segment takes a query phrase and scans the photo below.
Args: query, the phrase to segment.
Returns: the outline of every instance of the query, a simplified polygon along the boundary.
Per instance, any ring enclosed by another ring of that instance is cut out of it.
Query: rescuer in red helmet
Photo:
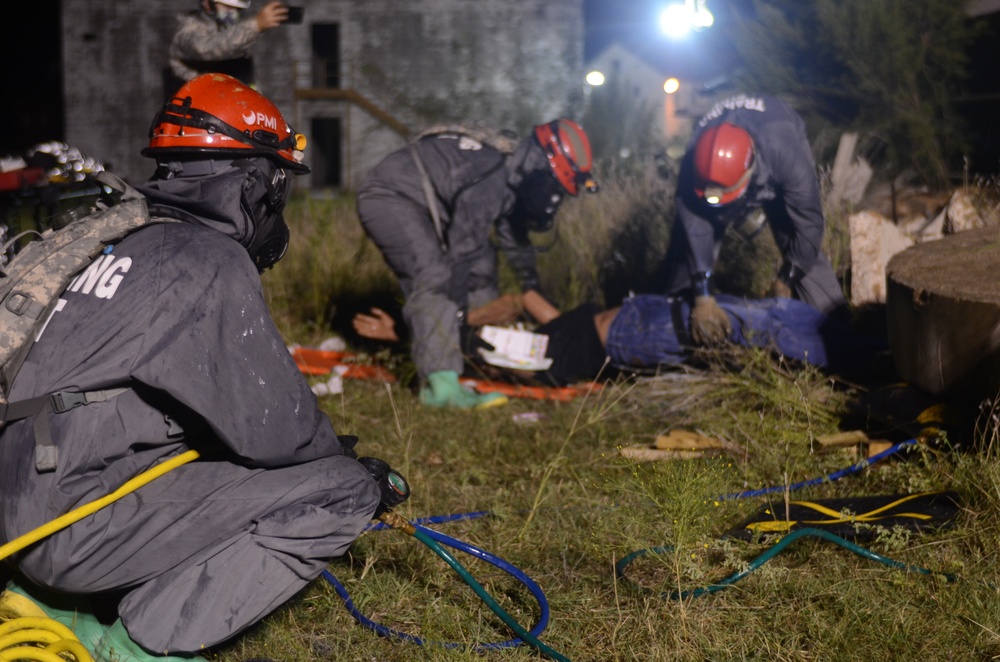
[[[773,97],[739,95],[720,102],[698,122],[681,167],[676,194],[677,214],[665,263],[667,274],[667,294],[689,293],[692,297],[691,338],[696,344],[711,345],[726,340],[731,330],[730,321],[713,298],[712,273],[724,232],[729,225],[752,225],[752,212],[762,209],[784,260],[778,272],[772,295],[800,298],[825,314],[840,314],[846,305],[839,281],[821,247],[825,224],[816,169],[801,117],[786,104]]]
[[[462,338],[469,338],[467,312],[498,297],[496,252],[491,242],[491,232],[518,276],[523,293],[540,288],[529,233],[550,230],[563,197],[598,189],[591,173],[592,158],[588,136],[577,123],[564,118],[536,126],[529,137],[519,141],[496,131],[455,126],[439,127],[424,132],[404,148],[386,157],[366,178],[357,194],[360,221],[398,278],[405,300],[403,315],[412,341],[412,353],[422,385],[420,396],[424,405],[479,409],[506,401],[499,394],[478,395],[463,388],[458,381],[464,365]]]
[[[290,356],[268,310],[258,275],[284,255],[289,233],[282,216],[293,176],[310,171],[301,161],[305,138],[293,131],[273,103],[233,77],[209,73],[188,82],[154,118],[144,155],[156,161],[155,174],[140,190],[151,221],[109,246],[64,292],[10,388],[10,402],[61,400],[80,406],[52,406],[4,426],[0,452],[0,542],[10,541],[85,503],[102,498],[138,474],[193,449],[201,455],[8,559],[19,575],[6,590],[30,596],[51,618],[71,627],[98,662],[180,662],[243,631],[298,592],[325,569],[330,558],[343,554],[372,518],[380,502],[379,484],[353,451],[355,438],[338,436]],[[33,459],[41,417],[58,452],[54,470],[42,470]],[[117,610],[117,621],[96,617]]]

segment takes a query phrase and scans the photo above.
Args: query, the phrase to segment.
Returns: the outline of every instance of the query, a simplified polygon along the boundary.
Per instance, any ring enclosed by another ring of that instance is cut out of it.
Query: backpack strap
[[[121,201],[123,202],[141,199],[144,197],[140,192],[122,179],[109,171],[105,170],[92,175],[92,178],[108,188],[118,193],[121,197]]]
[[[447,240],[444,234],[440,213],[438,208],[436,192],[422,160],[414,143],[411,143],[409,147],[412,157],[421,177],[422,186],[425,197],[442,253],[447,253],[448,249]]]
[[[50,394],[8,403],[0,403],[0,419],[4,424],[36,415],[34,424],[35,446],[35,469],[40,472],[53,471],[56,467],[58,456],[58,448],[53,444],[49,423],[49,413],[64,413],[77,407],[106,401],[130,389],[131,387],[118,388],[83,392],[59,391]]]

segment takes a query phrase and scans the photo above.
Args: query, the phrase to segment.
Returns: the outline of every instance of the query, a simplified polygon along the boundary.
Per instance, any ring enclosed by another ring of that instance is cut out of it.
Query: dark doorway
[[[312,36],[313,72],[313,84],[314,88],[331,89],[341,88],[340,71],[340,51],[339,24],[333,23],[316,23],[311,26]]]
[[[0,113],[0,154],[20,154],[29,147],[42,142],[64,139],[62,98],[60,0],[36,0],[32,2],[4,3],[4,18],[0,25],[0,88],[5,91],[5,102]]]
[[[312,162],[312,188],[318,188],[340,187],[343,183],[342,160],[342,124],[340,118],[313,118],[311,126],[310,146],[314,154]]]

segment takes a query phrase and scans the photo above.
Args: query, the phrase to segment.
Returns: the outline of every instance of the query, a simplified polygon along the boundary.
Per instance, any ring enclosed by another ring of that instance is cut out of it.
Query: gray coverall
[[[41,586],[78,595],[122,590],[119,614],[132,639],[151,651],[194,652],[229,639],[286,601],[321,573],[331,557],[341,556],[369,522],[379,502],[379,488],[364,467],[350,457],[291,358],[264,302],[259,275],[246,250],[232,238],[247,229],[192,218],[190,222],[159,223],[130,234],[71,283],[13,384],[11,401],[67,390],[76,392],[129,387],[111,399],[47,416],[59,455],[55,471],[39,472],[34,465],[34,417],[10,423],[0,437],[0,537],[7,542],[80,505],[106,495],[147,468],[193,448],[203,457],[172,471],[109,506],[17,554],[11,560],[24,575]]]
[[[398,278],[405,298],[403,316],[411,335],[413,357],[421,379],[437,371],[463,372],[464,359],[460,343],[460,326],[466,311],[498,298],[497,255],[490,238],[492,230],[525,291],[539,288],[535,259],[526,236],[518,237],[510,219],[516,203],[515,186],[524,172],[548,167],[541,148],[525,139],[511,157],[469,138],[446,134],[424,138],[386,157],[366,178],[357,194],[360,221]],[[432,185],[442,224],[442,237],[438,237],[411,148],[417,150]]]
[[[794,295],[825,314],[829,314],[846,305],[840,285],[821,247],[825,224],[816,169],[801,117],[780,100],[767,96],[737,96],[718,103],[698,124],[690,142],[692,148],[704,128],[720,122],[728,122],[744,129],[754,140],[756,169],[746,192],[740,200],[721,208],[712,208],[694,193],[693,151],[690,147],[681,165],[676,194],[677,219],[673,227],[666,259],[667,279],[666,294],[677,294],[690,287],[693,275],[712,271],[726,227],[746,216],[751,209],[762,207],[778,247],[786,260],[805,274],[794,286]]]

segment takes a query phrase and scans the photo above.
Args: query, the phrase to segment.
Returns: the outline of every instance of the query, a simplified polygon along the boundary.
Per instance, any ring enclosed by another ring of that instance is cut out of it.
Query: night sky
[[[716,18],[716,26],[710,29],[692,33],[682,40],[673,40],[662,34],[657,25],[658,14],[668,2],[664,0],[585,0],[586,39],[585,44],[585,58],[590,59],[615,40],[627,47],[665,75],[703,80],[711,78],[732,69],[738,58],[719,28],[729,20],[728,9],[743,2],[708,3]]]

